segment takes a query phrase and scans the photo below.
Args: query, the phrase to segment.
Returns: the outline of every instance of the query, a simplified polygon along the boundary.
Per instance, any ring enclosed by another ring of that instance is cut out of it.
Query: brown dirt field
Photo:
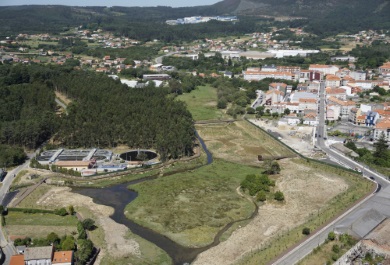
[[[283,171],[276,183],[277,188],[281,190],[284,194],[286,199],[284,203],[267,202],[259,208],[259,213],[249,224],[234,231],[228,239],[217,246],[210,249],[200,254],[193,265],[219,265],[232,264],[240,259],[244,255],[252,250],[260,248],[265,243],[274,237],[305,222],[311,213],[317,212],[317,210],[326,205],[329,200],[341,192],[345,190],[348,186],[345,181],[336,175],[306,166],[295,159],[287,159],[279,161]]]
[[[196,127],[199,133],[212,153],[214,157],[233,162],[259,166],[261,164],[257,159],[258,154],[268,158],[284,156],[293,157],[296,155],[274,140],[269,136],[257,128],[245,121],[237,121],[231,124],[197,125]]]
[[[68,207],[69,205],[73,205],[77,211],[78,207],[84,207],[93,212],[97,226],[102,228],[104,231],[104,236],[105,246],[101,246],[103,251],[99,261],[105,252],[110,253],[110,256],[121,258],[130,255],[140,256],[141,254],[138,242],[127,237],[129,229],[125,226],[117,223],[108,217],[114,212],[113,208],[106,206],[97,204],[89,197],[81,195],[71,192],[71,189],[66,187],[56,187],[51,189],[37,201],[37,205],[44,207],[51,207],[55,208],[62,207]],[[100,264],[98,262],[94,264]]]

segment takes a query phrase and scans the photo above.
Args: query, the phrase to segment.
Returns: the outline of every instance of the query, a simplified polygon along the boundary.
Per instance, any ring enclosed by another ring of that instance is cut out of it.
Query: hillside
[[[297,21],[293,22],[290,26],[307,26],[307,30],[316,34],[322,35],[326,35],[335,33],[371,29],[390,29],[390,21],[388,15],[390,11],[390,4],[388,0],[372,0],[368,2],[364,0],[356,0],[352,1],[346,0],[327,0],[323,1],[313,0],[225,0],[214,5],[221,13],[234,13],[238,15],[255,16],[275,16],[304,17],[309,20]]]
[[[44,6],[8,6],[0,7],[0,38],[12,36],[16,33],[55,33],[66,32],[70,29],[76,27],[93,30],[99,28],[132,38],[143,40],[159,39],[167,41],[193,40],[201,38],[249,33],[258,30],[258,18],[263,16],[272,17],[303,17],[308,19],[293,20],[280,26],[306,27],[306,31],[322,36],[336,34],[342,32],[355,32],[360,30],[377,29],[390,29],[390,21],[388,17],[390,10],[390,4],[388,0],[371,0],[369,4],[364,0],[326,0],[322,1],[312,0],[225,0],[213,5],[175,8],[165,6],[149,7],[76,7],[48,5]],[[176,27],[174,31],[163,22],[169,19],[175,19],[188,16],[228,15],[226,14],[239,14],[240,22],[234,25],[222,24],[211,22],[206,25],[186,25],[182,27]]]

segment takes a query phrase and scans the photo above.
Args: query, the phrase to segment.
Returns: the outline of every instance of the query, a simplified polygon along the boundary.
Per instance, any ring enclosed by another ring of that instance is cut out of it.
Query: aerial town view
[[[201,0],[194,2],[174,0],[114,1],[2,0],[0,8],[0,264],[11,265],[323,265],[390,265],[390,2],[386,0]]]

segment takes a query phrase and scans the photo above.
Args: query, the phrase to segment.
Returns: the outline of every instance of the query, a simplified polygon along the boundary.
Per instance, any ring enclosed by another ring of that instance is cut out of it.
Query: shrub
[[[282,201],[286,198],[284,198],[284,194],[280,191],[276,191],[274,195],[274,199],[278,201]]]
[[[310,228],[306,227],[302,229],[302,234],[307,235],[309,235],[311,233]]]
[[[68,213],[66,209],[64,208],[59,208],[61,209],[56,209],[54,210],[54,214],[61,216],[66,216]]]
[[[335,240],[336,236],[334,232],[332,230],[330,233],[329,231],[328,238],[328,239],[332,241]]]
[[[332,246],[332,250],[333,252],[338,254],[340,252],[340,248],[338,244],[336,244]]]
[[[261,192],[258,192],[256,199],[257,197],[257,201],[261,201],[262,202],[266,201],[266,193],[263,191],[259,191]]]

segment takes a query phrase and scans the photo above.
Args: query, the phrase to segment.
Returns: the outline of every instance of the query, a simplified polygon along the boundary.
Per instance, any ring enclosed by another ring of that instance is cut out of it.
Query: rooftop
[[[11,256],[10,263],[8,264],[13,265],[22,265],[26,264],[24,262],[24,255],[13,255],[15,256]]]
[[[375,128],[378,129],[390,129],[390,120],[381,120],[383,121],[379,121],[376,125]]]
[[[48,246],[46,247],[38,247],[26,248],[25,252],[24,253],[24,259],[25,261],[41,259],[52,259],[53,250],[53,246]]]
[[[59,252],[54,252],[54,254],[52,264],[55,264],[68,263],[72,261],[73,253],[73,251],[57,251]]]

